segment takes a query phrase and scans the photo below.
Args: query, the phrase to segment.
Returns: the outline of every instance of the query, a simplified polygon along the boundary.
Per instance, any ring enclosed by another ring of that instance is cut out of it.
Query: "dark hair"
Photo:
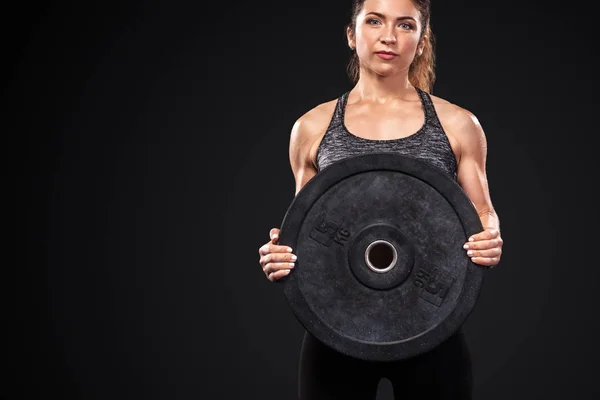
[[[420,40],[425,36],[425,43],[422,54],[415,58],[409,69],[409,80],[412,85],[430,93],[432,92],[435,79],[435,66],[434,39],[430,24],[430,18],[431,0],[411,0],[420,12],[421,18],[422,31],[420,35]],[[360,73],[359,64],[359,59],[355,51],[353,51],[347,69],[350,78],[354,84],[358,81]],[[365,0],[353,0],[353,3],[350,22],[347,26],[355,36],[356,20],[358,15],[363,7]]]

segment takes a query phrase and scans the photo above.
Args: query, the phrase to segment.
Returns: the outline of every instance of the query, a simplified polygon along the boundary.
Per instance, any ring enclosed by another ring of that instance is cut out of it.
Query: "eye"
[[[412,25],[408,23],[404,22],[405,23],[401,23],[400,26],[401,27],[408,30],[412,29]]]
[[[369,19],[365,22],[370,25],[374,25],[374,23],[380,23],[380,21],[376,19]]]

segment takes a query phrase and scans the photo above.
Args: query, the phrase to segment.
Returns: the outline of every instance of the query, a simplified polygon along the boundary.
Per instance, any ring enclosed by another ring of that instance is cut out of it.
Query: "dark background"
[[[289,132],[295,120],[315,105],[335,98],[352,87],[344,71],[349,54],[344,36],[350,1],[256,2],[159,1],[26,4],[4,15],[5,67],[3,118],[8,139],[5,154],[16,179],[16,263],[4,266],[17,276],[4,281],[14,292],[5,303],[15,322],[6,326],[16,339],[7,342],[9,374],[2,394],[5,399],[183,399],[296,399],[297,359],[303,330],[293,317],[279,288],[266,280],[258,263],[258,248],[267,241],[269,229],[279,225],[295,191],[288,159]],[[471,110],[481,121],[488,138],[488,177],[492,198],[500,218],[505,247],[501,266],[487,274],[479,302],[464,326],[473,356],[476,399],[590,399],[598,397],[598,311],[597,200],[592,191],[599,165],[595,147],[598,78],[591,12],[581,7],[528,2],[434,1],[432,23],[437,39],[437,82],[433,93]],[[391,390],[385,385],[378,399],[391,399]]]

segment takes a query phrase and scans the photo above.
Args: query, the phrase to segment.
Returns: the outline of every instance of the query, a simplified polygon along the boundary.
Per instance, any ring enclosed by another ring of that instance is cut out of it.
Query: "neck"
[[[371,71],[366,71],[361,68],[360,77],[354,88],[360,99],[380,103],[385,103],[388,101],[396,99],[409,99],[415,96],[415,90],[408,80],[408,71],[391,76],[381,76],[376,74]]]

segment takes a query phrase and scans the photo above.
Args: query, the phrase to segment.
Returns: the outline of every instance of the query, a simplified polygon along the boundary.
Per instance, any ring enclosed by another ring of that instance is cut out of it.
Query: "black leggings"
[[[378,382],[383,378],[389,379],[392,383],[395,399],[419,398],[436,399],[468,400],[472,399],[472,376],[470,355],[463,331],[459,330],[456,334],[429,352],[405,360],[390,362],[379,362],[360,360],[340,353],[325,345],[308,332],[305,333],[302,345],[299,364],[299,400],[331,400],[335,399],[354,400],[376,400]]]

